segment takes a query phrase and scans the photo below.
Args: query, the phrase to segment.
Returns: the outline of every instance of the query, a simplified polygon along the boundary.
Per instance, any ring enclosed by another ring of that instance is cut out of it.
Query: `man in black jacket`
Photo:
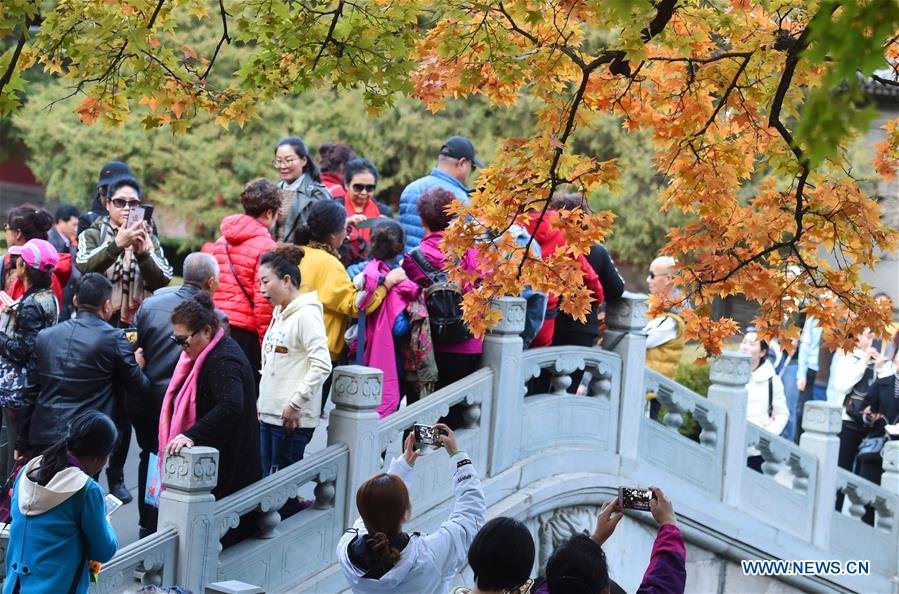
[[[112,313],[112,285],[104,275],[91,273],[82,277],[75,299],[77,317],[45,329],[38,334],[29,364],[24,397],[26,405],[20,415],[19,438],[16,445],[16,458],[21,461],[31,455],[36,455],[65,436],[71,420],[88,410],[99,410],[111,417],[116,407],[115,399],[125,392],[144,393],[150,384],[142,369],[144,363],[142,350],[134,352],[123,331],[112,327],[106,321]],[[132,499],[128,492],[120,493],[112,491],[113,495],[124,501]]]
[[[182,351],[181,347],[170,339],[173,333],[171,314],[177,306],[203,290],[213,295],[218,285],[219,269],[216,259],[208,253],[190,253],[184,261],[183,272],[184,284],[175,291],[165,289],[144,301],[135,316],[134,323],[138,333],[138,344],[146,354],[146,364],[144,370],[149,380],[149,390],[139,393],[130,393],[126,400],[126,411],[131,420],[140,450],[138,477],[139,537],[143,538],[156,531],[158,509],[144,503],[143,494],[145,490],[149,454],[158,452],[158,431],[161,406],[171,378]]]

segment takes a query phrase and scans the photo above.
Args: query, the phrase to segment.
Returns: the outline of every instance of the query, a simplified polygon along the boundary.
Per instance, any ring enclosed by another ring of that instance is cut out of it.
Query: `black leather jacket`
[[[85,411],[99,410],[112,417],[117,395],[125,392],[144,393],[150,383],[137,364],[130,344],[121,329],[115,329],[94,313],[80,312],[77,317],[41,331],[38,335],[28,369],[28,379],[25,391],[25,407],[20,414],[19,439],[16,450],[32,451],[34,447],[51,445],[64,436],[69,422]]]

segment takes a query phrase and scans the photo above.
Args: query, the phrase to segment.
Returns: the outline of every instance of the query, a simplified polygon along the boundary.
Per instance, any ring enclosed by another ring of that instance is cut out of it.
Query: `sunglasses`
[[[672,276],[669,274],[657,274],[652,271],[649,271],[648,275],[649,279],[654,279],[657,277],[663,277]]]
[[[170,340],[182,348],[188,347],[189,340],[199,332],[199,330],[187,336],[179,336],[174,334],[170,336]]]
[[[373,193],[376,188],[376,184],[362,184],[354,183],[350,185],[354,192],[359,193],[366,192]]]
[[[136,199],[126,201],[125,199],[120,198],[116,198],[111,200],[112,204],[117,208],[121,209],[125,207],[126,205],[130,208],[135,208],[141,206],[141,201]]]

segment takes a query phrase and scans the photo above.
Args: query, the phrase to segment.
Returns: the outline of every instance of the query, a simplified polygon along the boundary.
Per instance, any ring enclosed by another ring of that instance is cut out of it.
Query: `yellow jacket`
[[[328,340],[328,347],[332,362],[336,362],[340,358],[345,346],[344,336],[349,318],[355,317],[360,313],[356,303],[357,291],[345,269],[339,260],[325,250],[305,246],[305,254],[300,264],[301,282],[300,293],[316,291],[323,308],[323,319]],[[377,288],[366,309],[366,313],[371,313],[378,308],[386,295],[386,288],[382,285]]]
[[[664,316],[650,321],[644,330],[652,335],[652,331],[662,323],[676,322],[676,335],[671,338],[666,337],[663,343],[646,349],[645,365],[650,368],[670,378],[674,378],[675,373],[683,353],[685,344],[684,329],[684,320],[678,315],[667,311]]]

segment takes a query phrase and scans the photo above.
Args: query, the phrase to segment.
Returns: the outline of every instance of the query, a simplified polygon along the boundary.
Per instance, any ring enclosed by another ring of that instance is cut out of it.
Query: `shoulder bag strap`
[[[409,254],[428,280],[428,286],[432,285],[436,283],[436,275],[442,272],[434,266],[423,253],[420,248],[416,247]]]
[[[234,277],[236,282],[249,303],[251,309],[254,309],[254,301],[252,297],[246,289],[240,279],[235,268],[230,255],[229,242],[225,239],[225,247],[226,255],[232,274]]]
[[[767,408],[769,418],[773,418],[773,377],[770,377],[768,381],[768,410]]]

